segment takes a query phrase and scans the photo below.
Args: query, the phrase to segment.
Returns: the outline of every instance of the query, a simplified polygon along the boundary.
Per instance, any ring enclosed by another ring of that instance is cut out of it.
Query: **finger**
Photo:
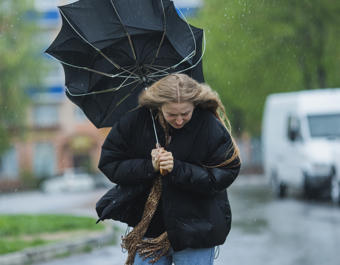
[[[162,163],[173,163],[173,159],[164,159],[166,160],[160,159],[159,162]]]
[[[160,162],[160,165],[159,163],[160,167],[162,167],[173,166],[173,162],[169,161],[171,162]]]
[[[172,168],[173,166],[173,164],[165,164],[167,165],[163,165],[161,166],[160,164],[160,168],[165,169]]]
[[[165,151],[165,152],[160,153],[161,156],[167,156],[172,157],[172,153],[170,152]]]
[[[164,161],[173,160],[169,157],[166,157],[160,156],[159,159],[160,161]]]
[[[158,152],[161,152],[165,149],[162,147],[160,148],[151,149],[153,150],[150,152],[156,152],[154,153]]]
[[[173,166],[168,166],[166,167],[160,167],[160,170],[168,172],[171,172],[173,168]]]
[[[165,156],[167,157],[162,156],[158,158],[160,159],[158,160],[163,161],[173,161],[173,157],[171,156]]]
[[[167,159],[165,160],[159,160],[160,163],[168,164],[169,163],[173,163],[173,159]]]
[[[171,172],[173,168],[173,166],[168,166],[166,167],[160,167],[160,170],[163,171]]]
[[[153,151],[152,149],[151,156],[155,157],[160,156],[161,152],[161,150],[155,149]]]

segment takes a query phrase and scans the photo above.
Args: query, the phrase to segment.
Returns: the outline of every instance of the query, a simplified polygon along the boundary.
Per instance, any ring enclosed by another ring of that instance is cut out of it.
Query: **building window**
[[[58,125],[59,119],[58,106],[56,105],[35,105],[33,111],[33,122],[35,126],[42,127],[54,127]]]
[[[16,148],[12,147],[3,154],[0,158],[0,178],[12,179],[16,179],[18,177],[19,173],[18,158]]]
[[[38,177],[42,177],[51,176],[55,174],[56,158],[55,149],[52,143],[47,142],[45,143],[36,143],[34,149],[34,154],[33,163],[34,172]]]

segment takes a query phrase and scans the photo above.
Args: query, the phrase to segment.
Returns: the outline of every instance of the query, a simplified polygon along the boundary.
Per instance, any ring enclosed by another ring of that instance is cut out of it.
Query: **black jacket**
[[[162,192],[161,201],[146,236],[156,236],[166,229],[172,248],[177,251],[187,248],[207,248],[223,244],[230,230],[231,222],[231,213],[226,190],[236,178],[240,169],[239,160],[234,162],[235,167],[205,167],[216,165],[226,160],[232,153],[231,137],[223,126],[211,112],[196,107],[190,121],[182,129],[171,129],[171,141],[166,149],[172,152],[174,159],[174,167],[171,173],[162,177]],[[117,184],[117,188],[113,192],[111,198],[112,202],[113,219],[125,222],[134,227],[141,218],[145,202],[149,193],[153,180],[159,175],[154,172],[151,160],[151,151],[155,146],[155,137],[149,110],[143,107],[124,116],[115,124],[103,145],[99,166],[103,173],[113,182]],[[117,211],[115,207],[115,202],[119,201],[119,196],[125,196],[124,192],[129,195],[130,200]],[[160,143],[164,147],[165,139],[163,130],[156,118],[156,126]]]

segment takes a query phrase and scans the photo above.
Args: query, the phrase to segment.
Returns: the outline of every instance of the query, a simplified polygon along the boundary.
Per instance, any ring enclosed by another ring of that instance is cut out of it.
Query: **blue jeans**
[[[161,259],[157,262],[153,265],[170,265],[173,263],[176,265],[213,265],[214,261],[214,248],[206,248],[204,249],[186,249],[181,251],[175,252],[170,253],[170,255],[161,257]],[[136,254],[134,265],[152,265],[149,263],[149,259],[143,260],[143,258]]]

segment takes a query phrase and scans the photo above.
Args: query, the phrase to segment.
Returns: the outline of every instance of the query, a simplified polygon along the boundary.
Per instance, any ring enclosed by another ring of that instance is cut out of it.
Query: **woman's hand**
[[[173,170],[174,162],[173,158],[172,153],[167,151],[163,149],[164,150],[160,153],[159,160],[159,167],[162,174],[162,175],[166,175],[166,174],[171,172]],[[165,173],[162,173],[163,172]]]
[[[152,149],[151,154],[152,160],[152,164],[155,171],[156,172],[158,172],[160,169],[160,155],[164,150],[164,148],[162,147],[157,147],[159,148]]]
[[[164,149],[163,147],[157,147],[159,148],[152,149],[151,154],[152,160],[152,164],[155,171],[156,172],[160,171],[162,175],[166,175],[168,173],[172,171],[174,163],[172,153],[165,150]]]

